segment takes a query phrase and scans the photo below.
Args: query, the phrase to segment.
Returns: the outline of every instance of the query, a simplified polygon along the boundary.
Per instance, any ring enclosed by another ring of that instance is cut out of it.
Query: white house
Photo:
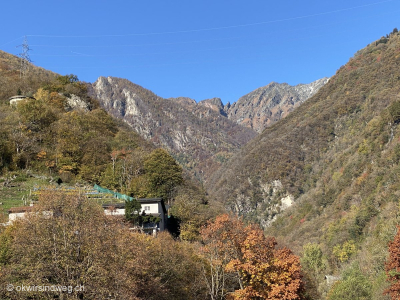
[[[167,218],[166,214],[167,214],[166,208],[164,202],[161,198],[138,198],[136,199],[141,205],[140,214],[144,213],[147,215],[151,215],[155,217],[159,217],[161,221],[156,224],[151,224],[153,223],[143,225],[146,231],[154,230],[153,231],[164,231],[167,226],[166,221],[167,223]],[[103,204],[103,208],[105,209],[105,215],[121,216],[125,216],[125,203],[110,203],[108,204]]]

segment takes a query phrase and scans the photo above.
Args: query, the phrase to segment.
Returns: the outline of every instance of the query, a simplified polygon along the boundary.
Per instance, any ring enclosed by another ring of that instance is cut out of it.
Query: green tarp
[[[134,199],[134,198],[127,195],[126,195],[109,190],[110,189],[103,188],[100,186],[96,184],[94,185],[94,189],[98,191],[99,193],[112,194],[115,198],[120,199],[126,200],[130,200],[130,201]]]

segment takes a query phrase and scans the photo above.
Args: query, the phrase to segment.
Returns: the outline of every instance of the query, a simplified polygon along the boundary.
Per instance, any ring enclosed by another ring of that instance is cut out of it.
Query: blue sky
[[[400,28],[400,0],[375,0],[298,1],[236,0],[226,1],[150,0],[146,1],[58,0],[23,0],[2,2],[0,49],[12,54],[20,54],[24,35],[32,49],[29,53],[34,64],[61,74],[77,74],[80,80],[93,82],[100,76],[112,76],[126,78],[154,92],[164,98],[186,96],[198,101],[219,96],[225,102],[234,102],[241,96],[273,81],[293,84],[308,83],[323,77],[330,77],[360,49],[390,32],[396,27]]]

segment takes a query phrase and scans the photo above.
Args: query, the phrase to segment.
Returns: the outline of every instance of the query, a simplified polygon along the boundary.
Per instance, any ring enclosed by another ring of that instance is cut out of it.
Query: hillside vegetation
[[[3,100],[15,95],[18,93],[31,96],[38,88],[44,84],[54,80],[57,74],[39,67],[37,67],[27,62],[28,66],[26,72],[22,78],[21,74],[21,59],[17,57],[0,50],[0,99]]]
[[[222,168],[218,171],[210,182],[209,190],[214,197],[223,200],[226,206],[252,220],[260,222],[269,234],[274,235],[301,254],[318,298],[326,298],[328,287],[323,277],[327,274],[341,276],[342,281],[331,290],[328,299],[354,299],[350,294],[343,298],[337,290],[351,290],[356,279],[360,285],[360,290],[354,287],[356,293],[368,295],[361,299],[387,299],[381,294],[385,287],[384,264],[387,254],[387,242],[395,235],[398,217],[400,154],[400,37],[395,29],[391,34],[376,41],[359,51],[346,65],[342,66],[319,92],[285,118],[266,130],[247,145]]]
[[[67,185],[77,185],[84,186],[98,184],[106,188],[136,197],[161,197],[170,204],[176,199],[177,203],[174,215],[181,223],[181,231],[189,239],[194,239],[198,236],[199,226],[205,222],[208,217],[208,202],[205,197],[205,192],[188,178],[172,156],[165,150],[156,148],[152,143],[147,141],[125,124],[116,120],[101,108],[97,100],[88,94],[88,85],[78,80],[77,76],[71,75],[60,76],[31,65],[27,74],[19,78],[17,57],[4,54],[3,65],[0,75],[1,80],[9,83],[8,90],[3,92],[0,104],[0,195],[2,204],[0,208],[7,209],[13,205],[19,206],[23,204],[22,197],[26,198],[35,183],[40,185],[61,183]],[[194,193],[197,197],[191,197],[192,211],[201,210],[202,214],[189,219],[177,208],[187,204],[187,195]],[[8,96],[20,94],[32,96],[10,106]],[[190,220],[191,228],[186,224]]]

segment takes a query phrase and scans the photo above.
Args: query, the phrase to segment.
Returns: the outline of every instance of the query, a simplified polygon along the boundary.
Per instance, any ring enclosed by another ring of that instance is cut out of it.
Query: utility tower
[[[22,47],[22,52],[19,54],[20,58],[20,78],[24,77],[25,76],[29,66],[29,62],[30,64],[32,62],[29,55],[29,51],[31,51],[28,44],[27,38],[25,35],[23,44],[18,46],[18,47]]]

